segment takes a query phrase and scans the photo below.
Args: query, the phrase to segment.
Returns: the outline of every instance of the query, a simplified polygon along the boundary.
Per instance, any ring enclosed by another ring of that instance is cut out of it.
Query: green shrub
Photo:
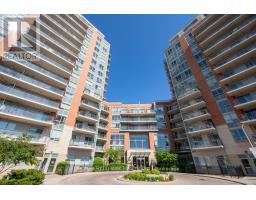
[[[173,175],[169,175],[168,178],[169,181],[173,181],[174,180],[174,176]]]
[[[151,173],[150,170],[146,169],[144,169],[143,168],[142,173],[146,174],[150,174]]]
[[[106,169],[109,171],[126,171],[127,169],[127,164],[121,163],[109,163],[111,164],[107,165]]]
[[[101,171],[105,171],[105,167],[104,163],[103,158],[99,157],[96,157],[94,160],[93,165],[93,171],[97,171],[97,172]]]
[[[146,171],[143,172],[147,172],[146,173],[140,172],[136,172],[130,173],[124,176],[125,179],[133,180],[138,181],[142,181],[157,182],[162,182],[164,181],[164,177],[160,175],[155,176],[157,175],[152,176],[154,175],[149,175],[145,174],[148,172]]]
[[[68,169],[69,165],[67,161],[62,161],[64,162],[59,162],[57,165],[55,173],[61,175],[62,175],[66,174]]]
[[[156,169],[152,169],[154,170],[151,170],[151,174],[159,175],[160,173],[160,171]]]
[[[13,170],[5,176],[0,180],[0,185],[37,185],[42,184],[43,181],[45,177],[45,175],[41,170],[31,169],[27,169],[29,170],[22,169],[24,170]]]

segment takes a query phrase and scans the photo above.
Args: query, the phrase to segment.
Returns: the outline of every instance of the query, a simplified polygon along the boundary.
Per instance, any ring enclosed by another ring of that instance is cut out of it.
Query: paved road
[[[89,173],[74,174],[65,176],[53,175],[47,175],[44,184],[49,185],[144,185],[148,184],[152,185],[154,184],[177,185],[227,185],[240,184],[231,181],[214,178],[207,177],[190,174],[185,174],[173,173],[175,178],[176,179],[172,182],[159,183],[135,182],[128,182],[120,179],[126,172],[91,172],[87,172]]]

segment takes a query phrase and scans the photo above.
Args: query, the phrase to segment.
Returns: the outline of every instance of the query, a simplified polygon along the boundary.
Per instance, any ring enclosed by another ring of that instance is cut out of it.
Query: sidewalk
[[[200,174],[192,174],[190,175],[197,176],[212,178],[217,179],[226,180],[241,184],[246,185],[256,185],[256,177],[247,176],[238,178],[239,177],[224,176],[220,175],[216,175]],[[185,173],[178,173],[181,174],[187,174]],[[174,172],[171,174],[175,174]]]

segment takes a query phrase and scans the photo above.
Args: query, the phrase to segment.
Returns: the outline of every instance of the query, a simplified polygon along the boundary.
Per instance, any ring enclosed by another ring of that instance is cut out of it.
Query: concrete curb
[[[131,183],[144,183],[146,184],[144,185],[149,184],[155,185],[153,184],[157,185],[155,184],[160,185],[164,185],[169,184],[169,186],[171,182],[172,183],[176,180],[174,179],[173,181],[165,182],[154,182],[142,181],[128,180],[124,179],[123,176],[124,175],[117,177],[116,180],[118,180],[122,182]]]

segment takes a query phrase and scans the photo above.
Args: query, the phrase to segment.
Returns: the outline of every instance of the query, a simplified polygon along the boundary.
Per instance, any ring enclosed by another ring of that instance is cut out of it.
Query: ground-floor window
[[[169,140],[168,135],[167,133],[156,133],[154,137],[155,143],[156,148],[159,149],[164,149],[169,150],[170,148]]]

